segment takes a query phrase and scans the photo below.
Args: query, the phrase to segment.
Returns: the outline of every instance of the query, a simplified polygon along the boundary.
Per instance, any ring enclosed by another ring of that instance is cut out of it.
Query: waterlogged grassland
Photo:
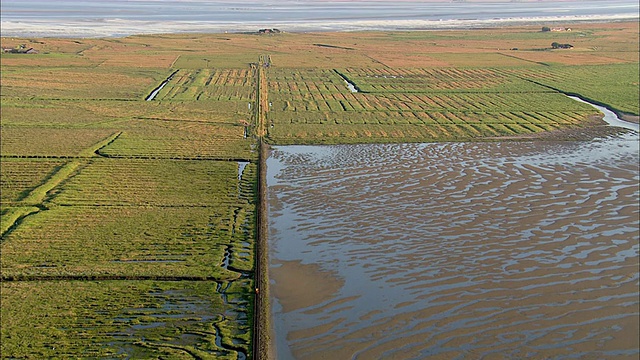
[[[49,194],[43,203],[47,210],[35,209],[35,213],[22,219],[18,226],[2,238],[2,354],[9,357],[148,357],[237,359],[237,352],[250,353],[250,321],[253,281],[250,277],[254,262],[256,165],[232,162],[113,159],[92,159],[80,164],[75,174]]]
[[[247,307],[251,298],[246,292],[248,280],[243,280],[228,288],[226,282],[201,281],[197,282],[187,281],[174,282],[164,281],[58,281],[2,282],[2,304],[1,350],[3,358],[109,358],[238,359],[237,350],[244,351],[250,342],[248,322],[244,315],[236,310],[238,305]],[[224,288],[222,296],[211,296],[220,292]]]
[[[2,177],[3,183],[1,256],[2,270],[2,355],[11,358],[107,357],[112,358],[186,358],[237,359],[240,353],[250,356],[255,227],[256,165],[236,160],[256,160],[255,143],[247,127],[252,121],[251,97],[254,91],[248,64],[235,64],[235,70],[187,70],[170,68],[183,55],[170,44],[153,49],[135,40],[87,40],[41,39],[28,42],[41,52],[35,55],[2,54]],[[144,99],[173,71],[186,75],[184,83],[175,82],[165,89],[173,91],[151,102]]]
[[[113,159],[94,159],[79,166],[74,176],[47,193],[47,210],[28,217],[13,231],[5,236],[1,245],[2,253],[3,278],[38,276],[160,276],[164,275],[227,278],[238,278],[239,272],[252,270],[255,200],[256,165],[247,163],[240,174],[239,164],[232,162]],[[238,271],[231,271],[220,265],[225,263]]]

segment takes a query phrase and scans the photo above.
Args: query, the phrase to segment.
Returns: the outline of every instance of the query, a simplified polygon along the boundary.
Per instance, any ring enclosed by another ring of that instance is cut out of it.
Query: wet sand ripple
[[[330,354],[336,358],[454,359],[459,358],[572,358],[588,356],[603,358],[638,358],[638,271],[639,237],[638,138],[628,137],[590,142],[486,143],[375,145],[276,148],[269,161],[270,191],[272,258],[275,262],[295,261],[333,275],[327,281],[339,287],[312,305],[296,299],[295,293],[279,292],[288,309],[276,311],[279,358],[320,359]],[[296,280],[303,290],[321,286],[316,275]],[[288,281],[286,272],[278,274],[280,283]]]

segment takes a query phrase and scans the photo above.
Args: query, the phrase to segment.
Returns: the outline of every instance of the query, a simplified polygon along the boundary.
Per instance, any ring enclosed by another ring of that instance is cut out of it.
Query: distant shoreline
[[[346,32],[369,31],[418,31],[441,30],[462,30],[467,29],[562,24],[566,25],[580,23],[602,23],[636,21],[640,19],[639,14],[613,15],[525,17],[486,19],[432,20],[334,20],[311,22],[266,22],[241,24],[237,23],[220,23],[173,21],[162,22],[152,21],[140,21],[116,19],[93,22],[89,21],[80,21],[60,23],[31,21],[1,21],[1,36],[23,38],[34,37],[47,38],[116,38],[137,35],[211,33],[231,33],[256,32],[262,28],[277,28],[285,32],[297,33],[304,32]]]

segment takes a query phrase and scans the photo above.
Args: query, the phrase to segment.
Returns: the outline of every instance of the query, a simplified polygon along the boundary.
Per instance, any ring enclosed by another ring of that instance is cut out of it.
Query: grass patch
[[[234,298],[241,306],[232,305],[217,291],[219,284],[215,282],[117,281],[36,281],[32,282],[2,282],[1,351],[5,358],[168,358],[183,359],[198,357],[204,359],[237,359],[237,353],[228,344],[247,355],[249,351],[250,329],[245,316],[250,295],[246,291],[247,285],[238,285],[228,289],[225,297]]]
[[[2,251],[2,278],[7,279],[23,279],[48,277],[61,278],[83,277],[152,278],[162,278],[168,276],[208,279],[237,279],[241,274],[224,267],[225,249],[230,247],[238,253],[237,263],[246,263],[245,268],[251,269],[253,240],[248,237],[252,232],[244,230],[251,226],[250,215],[244,222],[234,217],[235,207],[97,207],[65,206],[43,211],[25,218],[18,227],[6,236],[0,246]],[[242,258],[240,253],[247,253]]]

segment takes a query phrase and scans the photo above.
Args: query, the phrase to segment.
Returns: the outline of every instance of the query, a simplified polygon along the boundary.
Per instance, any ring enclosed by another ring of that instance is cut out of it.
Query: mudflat
[[[302,271],[282,272],[272,286],[275,300],[287,305],[275,313],[277,336],[287,340],[282,358],[321,359],[330,353],[339,358],[449,359],[458,357],[495,358],[595,356],[603,358],[635,358],[638,350],[637,314],[638,248],[638,151],[637,133],[607,140],[589,142],[481,143],[299,147],[276,147],[270,160],[274,169],[270,186],[278,187],[272,195],[272,263],[277,264],[283,259],[319,269],[308,277]],[[289,292],[280,286],[291,281],[303,283],[307,292],[323,286],[317,279],[327,272],[332,273],[329,284],[342,284],[336,293],[311,303],[298,291]]]

